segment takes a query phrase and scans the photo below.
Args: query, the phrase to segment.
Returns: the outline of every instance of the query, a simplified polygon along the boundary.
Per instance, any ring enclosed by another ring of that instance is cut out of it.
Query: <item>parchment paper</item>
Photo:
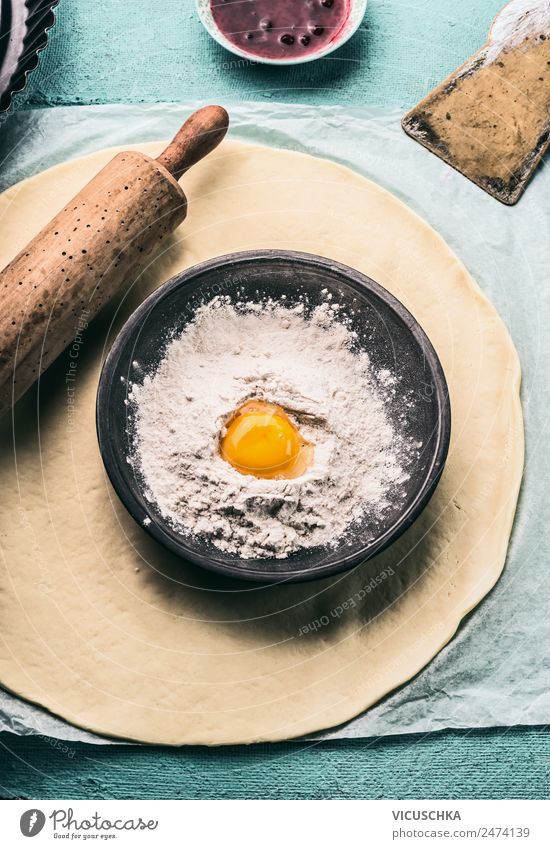
[[[527,450],[524,481],[505,573],[494,590],[466,620],[454,640],[414,680],[353,721],[314,738],[365,737],[458,728],[545,724],[550,722],[550,618],[546,610],[550,593],[550,532],[546,518],[550,458],[546,443],[550,413],[548,369],[550,350],[550,176],[543,164],[519,205],[511,208],[501,205],[406,136],[399,126],[399,110],[316,107],[245,103],[230,107],[234,138],[298,150],[337,160],[394,192],[438,230],[463,261],[500,312],[511,333],[522,361]],[[0,190],[51,165],[108,146],[170,137],[194,104],[153,104],[140,106],[72,107],[17,113],[3,122],[0,131]],[[100,743],[107,741],[72,726],[0,690],[0,730]]]

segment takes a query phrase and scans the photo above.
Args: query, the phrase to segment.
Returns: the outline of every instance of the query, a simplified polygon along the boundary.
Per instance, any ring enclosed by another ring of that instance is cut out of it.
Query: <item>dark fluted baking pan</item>
[[[55,22],[54,9],[60,0],[6,0],[0,0],[0,112],[7,110],[11,103],[13,94],[22,91],[25,87],[28,75],[38,66],[39,54],[47,45],[49,31]]]

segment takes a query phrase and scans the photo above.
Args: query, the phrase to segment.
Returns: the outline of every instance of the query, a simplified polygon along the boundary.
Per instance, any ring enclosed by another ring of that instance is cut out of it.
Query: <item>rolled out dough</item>
[[[66,351],[16,409],[13,423],[4,421],[0,457],[3,502],[0,519],[0,681],[3,686],[82,727],[106,735],[164,744],[229,744],[290,738],[345,722],[418,672],[451,638],[461,620],[492,588],[503,568],[522,473],[523,438],[518,357],[500,318],[456,257],[433,230],[391,194],[336,164],[299,154],[228,142],[184,178],[190,214],[174,240],[122,297],[86,330],[76,355]],[[226,252],[267,247],[287,248],[326,255],[362,270],[392,291],[422,323],[442,360],[451,393],[453,433],[448,463],[435,496],[417,523],[388,551],[349,574],[310,584],[264,588],[225,580],[184,563],[160,548],[127,516],[107,482],[96,443],[95,394],[101,361],[123,319],[155,286],[184,267]],[[0,261],[3,266],[116,151],[111,150],[58,166],[11,188],[0,197],[1,240]],[[70,406],[66,378],[71,362],[76,363],[74,410]],[[144,145],[145,152],[155,155],[162,145]]]

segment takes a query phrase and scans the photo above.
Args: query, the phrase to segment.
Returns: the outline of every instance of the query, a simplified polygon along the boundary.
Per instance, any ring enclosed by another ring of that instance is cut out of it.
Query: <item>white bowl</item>
[[[231,42],[218,27],[213,18],[211,11],[211,0],[196,0],[197,10],[201,21],[212,38],[229,51],[252,62],[273,65],[286,66],[302,64],[327,56],[350,39],[359,27],[365,15],[368,0],[349,0],[350,6],[350,14],[345,24],[332,41],[317,51],[306,54],[302,57],[282,58],[268,58],[260,56],[239,47]]]

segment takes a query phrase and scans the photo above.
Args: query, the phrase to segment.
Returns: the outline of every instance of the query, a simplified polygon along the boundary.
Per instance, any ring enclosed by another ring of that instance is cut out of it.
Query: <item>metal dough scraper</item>
[[[550,144],[550,0],[511,0],[494,19],[486,44],[406,115],[401,121],[405,132],[501,202],[512,206],[518,201],[539,162]]]

